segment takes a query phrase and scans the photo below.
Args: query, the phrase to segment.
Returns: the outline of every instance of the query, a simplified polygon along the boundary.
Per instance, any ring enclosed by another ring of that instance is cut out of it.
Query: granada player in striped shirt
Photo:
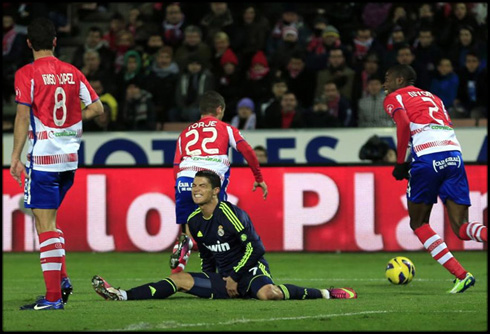
[[[410,218],[410,226],[430,255],[455,276],[454,287],[447,292],[452,293],[461,293],[476,283],[472,274],[465,270],[452,254],[443,240],[429,225],[429,218],[433,204],[437,202],[438,195],[445,205],[453,232],[462,240],[474,240],[480,242],[487,242],[487,227],[477,222],[469,222],[468,208],[471,204],[469,196],[469,188],[459,143],[452,127],[452,123],[440,98],[429,92],[413,86],[417,76],[412,67],[405,65],[395,65],[386,72],[384,87],[387,95],[384,101],[384,109],[393,119],[397,127],[397,162],[392,174],[398,180],[408,179],[407,194],[408,210]],[[410,164],[404,162],[409,141],[410,142],[412,160]]]
[[[177,141],[174,159],[174,176],[176,180],[175,190],[176,210],[176,223],[182,225],[183,233],[175,246],[169,263],[173,273],[179,272],[185,268],[191,250],[195,246],[186,227],[187,218],[197,207],[192,198],[191,189],[193,179],[197,172],[203,170],[210,170],[219,175],[222,184],[219,196],[221,201],[227,199],[226,189],[228,184],[230,172],[230,163],[228,157],[229,148],[231,147],[241,153],[247,162],[254,176],[255,181],[251,190],[255,191],[257,187],[262,188],[264,200],[267,196],[268,192],[267,186],[263,179],[255,152],[243,137],[238,129],[221,121],[225,111],[226,106],[223,96],[214,91],[206,91],[200,100],[201,119],[189,125],[180,135]]]
[[[65,263],[65,245],[62,231],[57,229],[56,218],[57,210],[67,192],[73,184],[75,171],[78,164],[78,153],[82,132],[82,120],[87,120],[103,114],[103,107],[97,95],[81,72],[72,65],[58,60],[53,53],[56,42],[56,32],[52,22],[44,18],[37,18],[28,26],[27,43],[33,52],[34,62],[24,66],[16,72],[15,83],[17,110],[14,128],[14,143],[11,161],[10,174],[22,186],[21,175],[25,174],[24,195],[25,208],[31,208],[33,213],[40,246],[40,261],[46,287],[46,294],[35,302],[21,307],[21,310],[53,310],[62,309],[72,291],[72,285],[67,275]],[[28,136],[29,144],[26,166],[21,161],[21,154]],[[87,107],[81,110],[81,101]]]

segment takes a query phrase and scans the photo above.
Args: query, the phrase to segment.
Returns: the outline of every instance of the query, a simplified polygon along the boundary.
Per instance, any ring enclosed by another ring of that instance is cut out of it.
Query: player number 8
[[[61,126],[65,123],[67,114],[66,101],[66,95],[64,90],[62,87],[58,87],[56,90],[54,95],[55,103],[53,111],[53,117],[55,125],[60,126]],[[63,113],[63,117],[60,119],[57,118],[57,110],[62,107]],[[61,100],[58,100],[59,95],[61,95]]]

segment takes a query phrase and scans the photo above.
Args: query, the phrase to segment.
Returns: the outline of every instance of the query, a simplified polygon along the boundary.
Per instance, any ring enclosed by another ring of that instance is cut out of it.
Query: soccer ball
[[[385,274],[387,279],[393,284],[397,285],[406,284],[410,283],[415,275],[415,267],[411,260],[402,256],[398,256],[391,259],[388,263],[386,267]]]

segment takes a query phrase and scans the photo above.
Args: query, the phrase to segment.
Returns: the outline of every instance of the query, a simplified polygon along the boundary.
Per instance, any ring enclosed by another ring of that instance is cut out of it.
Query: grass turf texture
[[[3,253],[3,331],[237,331],[488,331],[487,282],[487,253],[483,251],[453,252],[456,257],[476,278],[476,285],[462,294],[446,294],[453,285],[451,275],[425,252],[387,253],[272,253],[266,254],[276,284],[289,283],[307,287],[323,288],[348,286],[357,290],[359,298],[354,300],[261,301],[253,300],[208,300],[181,293],[176,294],[165,300],[154,300],[119,302],[105,301],[92,290],[91,279],[94,274],[100,275],[113,285],[125,289],[160,280],[169,274],[169,253],[67,253],[68,271],[75,289],[63,311],[19,311],[20,306],[31,302],[45,291],[37,253]],[[384,275],[384,269],[388,260],[397,255],[406,256],[414,262],[416,269],[415,279],[409,284],[398,286],[388,282]],[[189,271],[199,271],[199,256],[194,253],[190,257]]]

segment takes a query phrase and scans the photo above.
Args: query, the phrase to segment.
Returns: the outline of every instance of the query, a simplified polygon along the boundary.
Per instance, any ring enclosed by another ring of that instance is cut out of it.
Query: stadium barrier
[[[392,128],[351,128],[345,129],[330,128],[326,129],[290,130],[265,130],[241,131],[251,146],[262,145],[267,149],[269,162],[280,164],[292,164],[315,163],[324,164],[347,163],[361,163],[366,162],[359,159],[359,151],[372,135],[376,135],[385,140],[394,148],[396,140],[396,130]],[[89,166],[93,165],[102,166],[109,165],[160,166],[165,165],[169,166],[173,164],[176,142],[179,132],[165,132],[129,132],[83,133],[81,146],[79,152],[79,164]],[[487,159],[487,129],[483,127],[456,128],[458,139],[462,146],[464,161],[485,163]],[[3,134],[3,165],[9,167],[13,142],[13,134]],[[244,162],[242,155],[231,149],[230,161],[236,165]],[[22,156],[26,156],[27,148]]]
[[[410,229],[405,194],[407,181],[397,181],[391,176],[392,166],[355,166],[303,167],[262,167],[263,175],[269,187],[269,197],[263,201],[260,188],[252,193],[253,177],[248,167],[232,167],[230,182],[228,190],[230,202],[236,203],[249,214],[268,251],[352,252],[395,251],[413,251],[422,250],[422,246]],[[159,167],[139,168],[80,168],[76,173],[74,185],[67,195],[58,213],[59,228],[64,231],[67,251],[135,251],[154,252],[170,250],[179,233],[179,228],[175,223],[174,182],[172,169]],[[30,210],[23,209],[23,189],[10,177],[8,168],[3,168],[3,252],[23,252],[36,251],[39,247]],[[466,165],[471,193],[470,219],[487,223],[487,165]],[[443,206],[439,201],[433,209],[430,223],[434,230],[442,236],[451,250],[484,249],[485,245],[472,241],[461,241],[452,233]]]

